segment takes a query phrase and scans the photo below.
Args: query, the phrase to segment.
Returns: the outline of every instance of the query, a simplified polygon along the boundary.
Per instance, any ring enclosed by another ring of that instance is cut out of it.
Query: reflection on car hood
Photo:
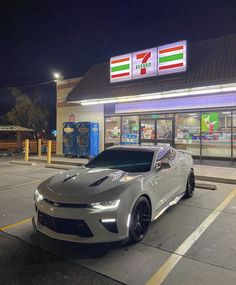
[[[104,201],[108,201],[113,199],[121,193],[125,189],[125,185],[131,183],[140,177],[140,173],[128,173],[124,171],[104,168],[93,168],[79,167],[68,171],[62,172],[56,175],[42,183],[39,186],[40,193],[48,199],[53,201],[62,202],[75,203],[76,201],[85,202]]]

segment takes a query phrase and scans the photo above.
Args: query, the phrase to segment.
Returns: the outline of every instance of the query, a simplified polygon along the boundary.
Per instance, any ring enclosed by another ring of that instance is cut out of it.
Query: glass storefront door
[[[141,144],[150,145],[154,145],[155,143],[156,124],[155,119],[147,118],[149,119],[141,119],[140,122],[140,140]]]
[[[173,146],[174,144],[174,130],[173,132],[174,123],[172,118],[164,119],[156,119],[156,143],[165,143],[169,144]]]
[[[139,116],[125,116],[123,117],[122,118],[122,127],[121,144],[138,144],[139,142]]]
[[[141,119],[140,122],[140,143],[143,145],[153,145],[159,143],[166,143],[172,145],[174,144],[173,120],[172,118],[165,119],[160,118],[156,119],[148,118],[146,119]]]

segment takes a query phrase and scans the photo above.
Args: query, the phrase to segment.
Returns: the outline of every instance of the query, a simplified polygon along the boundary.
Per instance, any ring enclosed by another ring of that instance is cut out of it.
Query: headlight
[[[120,202],[120,200],[116,200],[114,201],[102,202],[96,203],[92,203],[90,204],[90,208],[103,210],[110,209],[116,209],[118,206]]]
[[[36,190],[34,196],[35,201],[40,202],[42,199],[43,201],[43,195],[40,194],[38,190]]]

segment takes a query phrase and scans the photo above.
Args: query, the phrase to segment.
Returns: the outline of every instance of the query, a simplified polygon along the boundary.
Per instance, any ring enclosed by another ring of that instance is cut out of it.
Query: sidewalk
[[[236,184],[236,168],[224,167],[213,166],[196,164],[195,163],[194,167],[196,178],[196,180],[198,180],[214,182],[230,184]],[[54,168],[63,169],[63,168],[68,169],[72,168],[76,166],[80,166],[86,164],[88,161],[88,159],[76,158],[66,158],[62,156],[56,156],[52,158],[52,164],[46,166]],[[30,161],[37,162],[47,162],[46,160],[46,156],[42,156],[42,158],[39,158],[36,156],[32,157],[30,157]]]
[[[231,184],[236,184],[236,168],[225,167],[221,167],[205,165],[201,165],[195,164],[194,167],[196,178],[199,180],[215,182]]]

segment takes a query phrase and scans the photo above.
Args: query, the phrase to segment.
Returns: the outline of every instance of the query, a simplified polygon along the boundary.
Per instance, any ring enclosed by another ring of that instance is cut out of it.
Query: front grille
[[[38,221],[44,226],[54,231],[55,232],[65,234],[77,235],[81,237],[92,237],[93,235],[90,229],[84,220],[70,219],[68,219],[53,217],[39,211],[38,214]]]
[[[89,205],[87,204],[80,204],[64,203],[54,202],[45,198],[44,200],[48,203],[56,207],[74,208],[89,208]]]

